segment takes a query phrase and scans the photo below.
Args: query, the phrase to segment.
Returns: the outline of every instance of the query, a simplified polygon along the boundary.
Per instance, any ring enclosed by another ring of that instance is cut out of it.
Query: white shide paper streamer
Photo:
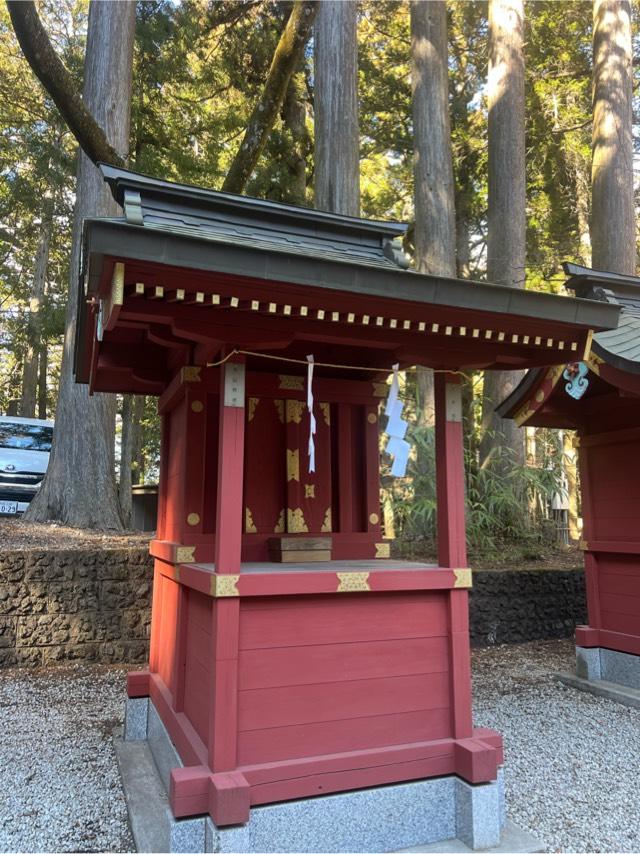
[[[385,414],[389,417],[385,431],[389,437],[385,451],[394,457],[390,474],[395,477],[405,477],[406,469],[411,445],[405,439],[408,423],[401,418],[404,404],[399,398],[399,363],[393,365],[393,377],[385,408]]]
[[[316,433],[316,420],[313,411],[314,400],[312,387],[314,366],[314,355],[307,355],[308,364],[307,379],[307,403],[310,419],[310,423],[308,449],[308,471],[315,474],[315,448],[314,437]]]

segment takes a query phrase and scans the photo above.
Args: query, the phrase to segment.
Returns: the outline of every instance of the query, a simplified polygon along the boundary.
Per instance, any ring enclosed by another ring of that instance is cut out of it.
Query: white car
[[[48,465],[53,433],[53,422],[37,419],[6,416],[0,416],[0,515],[14,515],[24,513],[40,486]]]

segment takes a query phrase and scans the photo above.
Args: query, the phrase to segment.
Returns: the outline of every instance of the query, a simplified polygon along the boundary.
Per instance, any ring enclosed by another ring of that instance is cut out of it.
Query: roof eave
[[[193,237],[130,224],[123,220],[87,219],[85,223],[86,255],[110,255],[172,266],[189,267],[203,271],[237,274],[240,269],[244,275],[262,279],[350,292],[355,294],[499,313],[572,324],[595,330],[616,328],[621,307],[609,303],[554,295],[465,280],[445,278],[404,270],[330,259],[309,258],[284,251],[269,251],[262,248],[236,247],[231,244],[217,243]],[[89,282],[88,293],[95,292]]]

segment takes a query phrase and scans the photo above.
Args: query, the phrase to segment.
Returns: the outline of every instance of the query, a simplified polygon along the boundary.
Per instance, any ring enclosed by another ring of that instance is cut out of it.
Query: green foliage
[[[554,530],[549,520],[549,509],[553,496],[561,491],[561,456],[554,447],[556,440],[554,432],[543,445],[549,444],[543,451],[543,462],[536,465],[519,465],[509,447],[501,449],[490,467],[480,468],[472,441],[465,442],[466,515],[468,548],[476,555],[489,556],[498,552],[505,543],[531,545],[553,538]],[[400,481],[393,485],[393,508],[400,538],[415,549],[433,552],[436,539],[437,513],[435,464],[435,436],[433,427],[416,427],[410,436],[416,452],[411,459],[406,486]]]

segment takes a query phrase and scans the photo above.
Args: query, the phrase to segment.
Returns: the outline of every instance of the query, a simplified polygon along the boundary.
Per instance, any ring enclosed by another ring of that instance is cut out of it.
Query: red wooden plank
[[[240,771],[234,771],[225,773],[216,773],[209,780],[209,811],[216,825],[220,826],[245,823],[249,820],[250,808],[250,786]]]
[[[178,818],[207,812],[209,807],[209,783],[211,775],[210,769],[205,765],[199,765],[172,769],[170,776],[169,801],[174,817]]]
[[[149,694],[149,671],[130,671],[127,675],[126,685],[127,689],[127,696],[130,698],[147,697]]]
[[[158,648],[157,672],[170,690],[174,683],[174,672],[176,665],[176,643],[178,627],[177,620],[177,615],[179,591],[179,585],[163,575],[162,582],[161,615]]]
[[[631,427],[618,430],[613,430],[600,433],[595,433],[588,435],[581,435],[580,447],[592,447],[600,445],[609,445],[615,443],[621,443],[636,442],[640,437],[640,427]]]
[[[372,678],[394,674],[398,676],[425,673],[446,672],[449,665],[449,653],[447,637],[436,637],[329,644],[314,646],[241,650],[239,660],[239,690]]]
[[[183,711],[185,686],[185,667],[187,651],[187,639],[188,619],[187,621],[189,589],[179,584],[177,611],[176,619],[177,623],[176,646],[175,662],[171,686],[171,690],[174,697],[174,706],[177,712]]]
[[[473,738],[469,738],[455,741],[454,751],[456,774],[471,783],[480,783],[495,780],[497,775],[498,752],[493,746],[481,740]]]
[[[235,770],[237,759],[237,706],[239,606],[239,599],[235,598],[212,599],[212,621],[211,651],[213,671],[209,701],[210,714],[208,743],[209,749],[209,765],[214,772]]]
[[[630,591],[620,594],[606,593],[601,590],[600,597],[600,605],[603,613],[616,614],[623,616],[631,616],[640,617],[640,596],[634,595]]]
[[[150,674],[150,697],[177,750],[182,762],[186,765],[207,765],[207,749],[194,728],[184,713],[176,713],[172,706],[172,699],[169,691],[157,674]]]
[[[628,635],[640,635],[640,612],[633,615],[623,614],[601,610],[601,630],[607,631],[617,632]]]
[[[587,542],[587,547],[586,551],[591,552],[596,552],[612,554],[621,554],[640,555],[640,541],[634,540],[598,540],[592,539]]]
[[[354,529],[353,487],[354,483],[354,454],[355,448],[352,435],[352,417],[353,407],[347,403],[341,403],[336,406],[337,424],[337,445],[338,503],[339,512],[336,528],[341,531],[350,531]]]
[[[592,479],[591,462],[592,458],[590,452],[581,445],[578,452],[578,468],[580,477],[583,519],[583,537],[588,541],[594,532],[594,524]],[[597,629],[601,626],[601,617],[599,600],[598,573],[597,563],[593,555],[586,552],[584,556],[585,570],[585,581],[587,600],[587,607],[590,627]]]
[[[330,405],[326,402],[321,402],[314,388],[316,429],[315,439],[316,471],[310,473],[308,450],[310,417],[305,400],[285,400],[285,409],[287,461],[286,469],[287,507],[287,533],[329,534],[333,528],[333,509],[331,505],[331,483],[332,471],[331,448]]]
[[[379,766],[391,765],[433,758],[447,758],[453,763],[454,743],[453,739],[442,739],[432,741],[388,746],[369,749],[322,755],[310,758],[304,758],[242,766],[242,772],[253,787],[267,782],[308,777],[312,775]]]
[[[364,445],[365,453],[364,457],[365,473],[365,499],[366,503],[365,516],[366,530],[377,537],[379,541],[382,537],[381,521],[382,515],[380,497],[380,457],[378,413],[378,404],[373,404],[366,407],[362,415],[362,429],[364,433]]]
[[[257,689],[239,692],[238,705],[238,731],[242,732],[326,721],[334,721],[447,707],[450,703],[449,692],[449,673],[441,673],[383,677],[369,679]]]
[[[451,715],[449,707],[432,710],[326,722],[276,728],[240,733],[238,740],[238,765],[244,765],[293,758],[369,748],[410,742],[443,739],[451,736]]]
[[[465,739],[472,735],[471,671],[470,666],[470,646],[468,624],[468,595],[466,590],[452,590],[449,599],[450,625],[450,668],[453,726],[453,737]]]
[[[185,683],[185,691],[183,711],[205,745],[209,743],[209,728],[211,713],[210,709],[211,679],[211,673],[198,661],[190,655],[187,661]]]
[[[158,666],[161,625],[161,610],[162,588],[163,578],[160,571],[160,561],[154,560],[154,578],[152,592],[152,619],[150,631],[149,667],[151,672],[157,672]]]
[[[328,643],[439,636],[447,634],[448,622],[447,609],[444,594],[426,593],[418,596],[404,593],[371,595],[373,594],[337,594],[290,601],[286,599],[243,601],[240,631],[240,649],[249,649],[288,646],[302,646]]]
[[[575,642],[577,646],[590,648],[600,646],[599,634],[599,630],[586,626],[576,626],[575,635]]]
[[[637,630],[631,633],[626,632],[622,629],[615,631],[605,629],[601,629],[598,633],[599,645],[609,649],[636,655],[640,655],[640,635]]]
[[[473,737],[485,742],[495,748],[497,752],[497,759],[498,765],[502,765],[504,762],[504,758],[503,739],[502,735],[491,729],[482,727],[474,727],[473,732]]]
[[[218,453],[219,466],[218,471],[217,495],[225,498],[217,503],[215,554],[215,564],[217,573],[239,574],[240,570],[243,511],[243,474],[245,410],[243,406],[224,406],[225,388],[225,377],[230,377],[228,362],[221,372],[221,382],[219,416],[220,427]]]

